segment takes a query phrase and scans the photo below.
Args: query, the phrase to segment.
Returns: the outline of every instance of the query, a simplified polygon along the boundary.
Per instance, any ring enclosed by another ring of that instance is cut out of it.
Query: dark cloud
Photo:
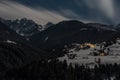
[[[46,24],[46,23],[51,21],[52,22],[56,23],[63,20],[67,20],[67,18],[61,15],[54,11],[50,11],[46,9],[42,8],[36,9],[23,5],[15,2],[7,1],[2,1],[4,2],[0,3],[0,17],[3,17],[7,19],[11,19],[22,18],[26,17],[27,18],[32,19],[41,24]]]
[[[63,17],[67,19],[75,19],[85,21],[90,21],[106,23],[112,24],[117,23],[120,19],[117,17],[120,15],[118,15],[120,11],[119,6],[120,1],[118,0],[12,0],[10,1],[15,1],[21,4],[30,8],[40,10],[41,12],[41,8],[49,11],[55,12],[55,14],[56,14]],[[43,9],[42,11],[44,11]],[[56,17],[57,19],[57,16]]]

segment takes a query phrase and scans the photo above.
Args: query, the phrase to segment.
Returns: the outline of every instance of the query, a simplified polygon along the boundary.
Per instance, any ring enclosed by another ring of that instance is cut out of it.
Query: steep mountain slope
[[[23,37],[19,36],[19,35],[1,22],[0,23],[0,76],[4,73],[4,71],[6,71],[10,69],[15,67],[19,67],[26,64],[30,63],[32,61],[39,60],[45,57],[44,55],[47,53],[41,50],[38,50],[31,46]],[[1,73],[2,72],[3,72],[2,74]]]
[[[41,30],[42,32],[42,27],[43,26],[39,25],[33,21],[31,20],[27,20],[29,19],[25,18],[18,20],[19,19],[13,20],[7,20],[0,18],[0,22],[1,21],[8,26],[10,26],[10,28],[20,35],[23,36],[30,36],[34,34],[39,33]]]
[[[71,21],[64,21],[50,27],[46,30],[36,35],[33,35],[30,40],[34,43],[33,44],[37,45],[39,47],[46,49],[59,48],[63,48],[64,45],[68,45],[72,43],[81,43],[90,42],[95,43],[105,41],[110,39],[114,37],[115,35],[116,37],[117,31],[108,27],[104,26],[95,26],[87,24],[85,24],[81,22],[73,20]]]
[[[8,39],[18,41],[21,39],[24,39],[20,36],[14,31],[7,26],[1,22],[0,23],[0,41],[7,40]]]
[[[44,25],[44,30],[45,30],[50,27],[54,25],[52,22],[48,22],[48,23]]]

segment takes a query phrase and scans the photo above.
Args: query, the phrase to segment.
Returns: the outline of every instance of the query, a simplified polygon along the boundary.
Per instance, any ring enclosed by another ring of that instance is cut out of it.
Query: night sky
[[[32,19],[40,24],[46,24],[48,22],[52,22],[56,23],[63,20],[79,20],[85,22],[96,22],[110,24],[116,24],[120,23],[120,14],[119,16],[120,10],[120,0],[1,0],[0,3],[0,17],[2,17],[6,19],[11,19],[22,18],[26,17],[27,18]]]

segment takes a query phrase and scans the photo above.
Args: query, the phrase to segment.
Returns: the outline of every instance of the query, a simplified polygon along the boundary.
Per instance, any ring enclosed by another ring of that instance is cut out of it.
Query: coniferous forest
[[[120,80],[120,65],[116,64],[117,63],[113,64],[103,64],[95,65],[94,68],[91,68],[85,65],[79,65],[75,64],[74,66],[71,64],[67,65],[67,62],[65,61],[61,62],[57,60],[52,60],[48,62],[49,61],[43,60],[41,60],[37,62],[32,62],[32,63],[19,68],[16,68],[8,70],[5,74],[2,74],[1,80],[3,79],[4,80]]]

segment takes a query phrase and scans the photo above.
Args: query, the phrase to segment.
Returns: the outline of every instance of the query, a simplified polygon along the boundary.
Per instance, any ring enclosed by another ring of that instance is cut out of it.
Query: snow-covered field
[[[65,56],[57,58],[61,61],[62,61],[66,60],[69,65],[69,63],[76,64],[74,63],[81,64],[85,64],[90,66],[91,65],[92,66],[96,64],[99,64],[95,61],[99,59],[101,60],[101,64],[107,64],[111,63],[112,64],[116,63],[120,64],[120,43],[119,45],[120,40],[118,40],[117,43],[107,47],[108,48],[110,49],[110,54],[106,56],[99,56],[101,55],[97,56],[94,56],[89,54],[95,50],[93,48],[85,49],[80,49],[79,51],[75,51],[75,48],[70,49],[68,54],[75,54],[76,55],[75,58],[71,59],[69,58],[67,54],[65,54]],[[96,45],[96,48],[100,48],[99,44],[97,47]]]

